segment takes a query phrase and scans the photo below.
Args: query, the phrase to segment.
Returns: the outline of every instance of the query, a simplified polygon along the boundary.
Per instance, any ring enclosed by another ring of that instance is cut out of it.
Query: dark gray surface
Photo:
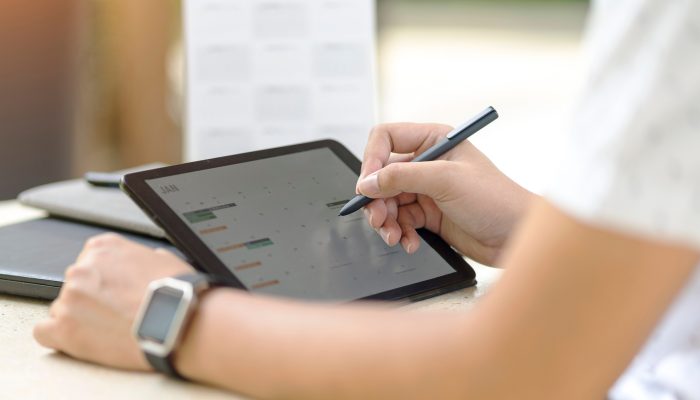
[[[7,226],[0,228],[0,293],[5,293],[49,299],[55,298],[62,283],[65,269],[74,262],[87,239],[93,236],[114,230],[55,218],[44,218]],[[175,250],[169,243],[133,234],[117,232],[125,237],[151,247],[162,247]]]

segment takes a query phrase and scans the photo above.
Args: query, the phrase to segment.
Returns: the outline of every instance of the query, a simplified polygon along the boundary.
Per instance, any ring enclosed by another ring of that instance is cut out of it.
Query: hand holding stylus
[[[449,133],[454,131],[449,126],[436,124],[397,123],[379,125],[372,131],[365,151],[361,174],[357,187],[358,193],[378,200],[370,202],[365,208],[365,213],[371,226],[377,230],[387,244],[394,245],[400,243],[407,252],[412,253],[419,248],[421,240],[415,229],[425,228],[437,234],[462,253],[481,263],[492,265],[515,224],[524,211],[530,193],[505,176],[475,147],[467,141],[445,153],[437,160],[428,162],[400,162],[423,157],[434,145],[444,141]]]
[[[433,161],[455,147],[462,142],[499,117],[498,114],[492,107],[488,107],[479,114],[446,134],[444,138],[409,161],[414,162]],[[367,196],[358,195],[345,205],[338,215],[343,216],[351,214],[370,203],[373,199]]]

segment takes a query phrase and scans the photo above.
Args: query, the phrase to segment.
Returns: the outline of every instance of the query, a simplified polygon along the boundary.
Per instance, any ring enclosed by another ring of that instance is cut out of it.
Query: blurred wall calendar
[[[185,147],[187,160],[194,160],[323,138],[333,138],[343,143],[360,156],[375,117],[375,0],[185,0],[184,5],[186,60],[186,124]]]

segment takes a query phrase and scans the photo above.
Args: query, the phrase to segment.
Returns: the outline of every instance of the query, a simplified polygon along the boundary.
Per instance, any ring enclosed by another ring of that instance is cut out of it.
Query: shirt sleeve
[[[585,87],[564,152],[563,163],[543,195],[559,208],[578,219],[593,224],[655,239],[683,243],[700,249],[700,0],[604,0],[593,4],[586,45],[589,64]]]

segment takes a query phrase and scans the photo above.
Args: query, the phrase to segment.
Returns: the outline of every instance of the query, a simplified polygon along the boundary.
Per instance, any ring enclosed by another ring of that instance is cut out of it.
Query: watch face
[[[137,333],[140,338],[156,342],[161,344],[165,343],[174,320],[175,320],[179,306],[183,299],[183,292],[177,289],[169,287],[160,287],[154,291],[150,302],[145,312],[140,326]]]

